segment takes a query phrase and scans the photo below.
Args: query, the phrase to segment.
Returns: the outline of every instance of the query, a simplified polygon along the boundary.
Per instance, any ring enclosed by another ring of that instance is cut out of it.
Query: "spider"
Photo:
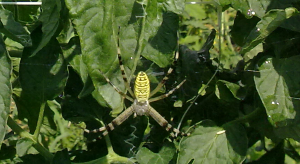
[[[85,129],[85,132],[90,133],[94,133],[103,132],[98,138],[100,139],[106,135],[111,131],[115,129],[115,127],[121,125],[125,121],[133,114],[135,116],[133,117],[146,115],[147,116],[151,116],[160,126],[164,128],[168,131],[172,130],[171,137],[173,138],[179,134],[183,136],[188,136],[189,134],[184,133],[175,128],[162,116],[152,107],[151,107],[149,103],[160,100],[166,98],[170,95],[176,90],[180,88],[186,80],[184,80],[174,88],[165,94],[152,98],[151,97],[155,94],[161,89],[168,79],[168,77],[172,72],[174,68],[170,67],[166,75],[153,91],[150,92],[150,82],[148,77],[145,72],[141,71],[137,74],[136,79],[134,85],[134,90],[131,89],[130,85],[130,81],[128,82],[123,63],[122,63],[120,47],[119,46],[119,32],[118,30],[117,41],[117,54],[120,68],[125,86],[129,92],[131,97],[126,94],[116,87],[110,80],[110,79],[105,76],[103,72],[101,72],[106,81],[113,87],[115,91],[119,93],[122,97],[132,102],[133,104],[115,118],[107,125],[98,129],[90,130]],[[175,54],[175,59],[173,64],[176,64],[179,54],[177,51]]]

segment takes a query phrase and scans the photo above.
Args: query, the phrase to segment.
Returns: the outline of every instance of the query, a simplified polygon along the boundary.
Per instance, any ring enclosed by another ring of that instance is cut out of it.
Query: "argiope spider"
[[[152,107],[151,107],[149,103],[163,99],[170,95],[176,90],[180,88],[186,80],[184,80],[178,85],[167,93],[157,97],[150,98],[160,90],[168,79],[168,77],[172,72],[174,68],[170,67],[166,75],[153,91],[150,92],[150,82],[146,73],[142,71],[137,74],[134,86],[134,92],[131,88],[126,75],[123,63],[122,63],[120,47],[119,46],[119,33],[118,31],[117,48],[117,52],[119,63],[120,68],[125,85],[131,97],[121,91],[102,73],[103,76],[106,80],[120,95],[133,103],[133,104],[124,111],[107,125],[98,129],[90,130],[85,129],[85,132],[89,133],[94,132],[92,133],[103,132],[98,138],[100,139],[106,135],[111,131],[115,129],[115,127],[120,125],[126,120],[134,113],[134,117],[143,115],[150,116],[154,119],[157,123],[168,131],[172,130],[171,135],[173,138],[179,134],[183,136],[187,136],[188,134],[181,132],[170,124],[169,124],[167,120],[163,117]],[[178,51],[175,55],[174,65],[175,64],[179,55]]]

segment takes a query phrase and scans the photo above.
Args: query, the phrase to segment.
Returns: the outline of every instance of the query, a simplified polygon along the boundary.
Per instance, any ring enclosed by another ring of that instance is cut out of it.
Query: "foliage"
[[[3,6],[0,12],[2,34],[0,40],[1,83],[0,134],[0,163],[27,163],[31,162],[46,163],[154,163],[158,164],[171,163],[298,163],[300,159],[299,151],[300,131],[299,103],[300,95],[299,52],[300,28],[299,1],[294,0],[284,1],[259,0],[255,1],[224,0],[204,1],[199,4],[191,4],[182,0],[140,1],[129,0],[125,1],[49,0],[43,2],[43,6]],[[138,71],[145,71],[149,76],[152,89],[158,84],[170,66],[175,69],[162,90],[157,95],[166,93],[186,78],[184,85],[166,99],[151,103],[154,108],[172,124],[190,135],[186,137],[178,136],[175,140],[152,119],[145,116],[135,118],[131,117],[104,138],[93,141],[100,134],[86,134],[83,129],[94,129],[104,126],[131,104],[126,100],[105,80],[104,75],[121,91],[126,92],[117,56],[117,43],[119,37],[123,64],[127,75],[132,82]],[[179,52],[179,60],[172,65],[175,52]]]

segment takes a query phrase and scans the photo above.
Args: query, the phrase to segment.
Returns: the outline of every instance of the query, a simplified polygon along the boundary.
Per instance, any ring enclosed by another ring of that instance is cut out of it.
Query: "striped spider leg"
[[[126,120],[133,114],[135,116],[144,116],[142,115],[150,116],[161,126],[167,130],[165,131],[170,131],[171,136],[173,138],[179,134],[183,136],[187,136],[188,134],[181,132],[170,124],[169,124],[167,120],[162,116],[148,103],[160,100],[166,98],[170,95],[176,90],[180,88],[186,80],[184,80],[174,88],[165,94],[161,95],[157,97],[151,98],[154,95],[160,90],[168,79],[168,77],[172,72],[174,68],[170,67],[166,75],[152,92],[150,92],[150,82],[148,77],[146,73],[142,71],[137,74],[134,86],[134,90],[132,90],[128,81],[125,71],[124,66],[122,62],[120,49],[119,46],[119,38],[117,44],[117,49],[119,64],[124,82],[127,89],[132,97],[127,95],[121,91],[103,74],[103,75],[106,80],[122,97],[127,99],[134,103],[124,111],[107,125],[98,129],[90,130],[85,129],[85,131],[89,133],[91,132],[95,133],[99,132],[103,132],[99,138],[101,138],[105,136],[117,126],[121,124]],[[175,54],[175,59],[173,64],[177,62],[178,56],[179,56],[177,51]]]

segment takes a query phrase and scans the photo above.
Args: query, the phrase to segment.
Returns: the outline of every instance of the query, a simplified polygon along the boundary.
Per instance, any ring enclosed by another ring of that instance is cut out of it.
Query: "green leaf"
[[[31,57],[33,52],[32,53],[33,48],[24,49],[23,55],[21,60],[20,73],[20,80],[22,85],[23,93],[26,92],[31,95],[38,100],[42,101],[45,100],[51,100],[57,97],[63,90],[66,83],[68,73],[67,70],[67,66],[62,55],[60,47],[58,42],[54,39],[52,39],[47,46],[42,49],[35,57]],[[39,32],[34,32],[33,34],[36,38],[35,42],[39,42],[40,40]]]
[[[295,15],[297,16],[294,16],[288,19],[283,23],[279,26],[282,27],[283,27],[283,28],[297,32],[300,32],[300,15]]]
[[[202,20],[207,17],[204,8],[203,10],[203,6],[199,5],[186,5],[185,10],[189,11],[189,16],[193,17],[197,19]]]
[[[281,163],[285,163],[285,154],[284,152],[285,148],[283,146],[283,142],[280,143],[274,148],[269,151],[260,158],[257,160],[253,162],[250,163],[253,164],[257,164],[270,163],[270,164],[272,163],[277,164]]]
[[[145,24],[145,31],[153,31],[153,30],[157,31],[157,33],[153,33],[152,36],[145,33],[145,38],[149,38],[149,43],[143,43],[146,45],[144,50],[142,51],[142,55],[147,59],[152,61],[160,67],[165,67],[169,64],[170,58],[171,60],[174,55],[174,50],[176,49],[177,45],[177,32],[179,28],[179,16],[173,13],[164,13],[162,16],[162,11],[159,12],[155,14],[163,17],[158,19],[153,17],[153,18],[145,20],[150,22]],[[161,9],[158,7],[153,8],[148,7],[152,10],[156,10]],[[157,25],[157,27],[153,26],[150,25],[153,24]],[[164,20],[161,22],[158,20],[160,19]]]
[[[232,30],[231,32],[232,38],[235,43],[240,46],[242,46],[245,44],[247,37],[250,33],[256,26],[260,19],[256,17],[252,17],[251,19],[247,19],[242,13],[238,12],[235,17],[233,27],[230,29]],[[245,25],[246,23],[247,25],[247,26]]]
[[[178,159],[177,163],[188,163],[194,161],[191,163],[201,163],[205,164],[218,163],[230,163],[232,164],[237,163],[241,163],[245,158],[247,150],[247,136],[245,131],[241,125],[229,124],[224,125],[224,128],[216,126],[211,120],[206,120],[196,124],[195,129],[191,133],[191,135],[182,139],[179,146],[179,152]]]
[[[160,153],[155,153],[149,150],[148,148],[144,147],[140,148],[136,156],[138,162],[142,164],[167,164],[170,162],[174,155],[176,151],[176,150],[173,144],[169,143],[168,143],[164,145],[159,152]]]
[[[227,98],[229,101],[230,97],[230,96],[234,96],[235,98],[239,100],[243,100],[245,98],[246,94],[245,90],[240,86],[234,83],[229,82],[224,80],[219,80],[216,84],[216,88],[215,92],[216,96],[220,99],[226,100]],[[230,92],[232,93],[228,93],[228,91]]]
[[[0,160],[1,159],[10,159],[14,156],[16,155],[15,145],[12,145],[8,146],[4,144],[3,144],[1,148]]]
[[[244,61],[247,63],[248,61],[252,59],[256,56],[261,52],[263,52],[263,44],[261,43],[259,44],[251,50],[246,53],[245,53],[244,57]]]
[[[0,37],[0,75],[1,73],[0,79],[1,83],[0,84],[0,97],[1,95],[0,104],[0,150],[1,148],[1,144],[3,140],[6,133],[6,131],[7,119],[10,111],[11,95],[12,93],[10,80],[12,67],[11,66],[11,62],[9,57],[4,43],[2,37]]]
[[[274,128],[270,123],[268,120],[268,118],[265,110],[263,107],[263,105],[260,100],[256,100],[256,103],[246,104],[244,106],[245,111],[250,111],[254,109],[256,110],[251,112],[253,113],[248,114],[247,112],[248,115],[255,115],[249,119],[249,123],[251,127],[258,131],[260,135],[264,136],[270,139],[274,142],[276,143],[280,142],[281,138],[280,140],[279,135],[276,135],[275,132]],[[255,99],[259,99],[258,95]]]
[[[254,1],[250,0],[214,0],[215,2],[219,4],[223,7],[227,7],[227,5],[231,5],[231,7],[238,11],[240,11],[243,15],[249,19],[250,18],[254,16],[261,18],[269,11],[273,9],[283,9],[287,8],[291,6],[296,6],[297,0],[276,1],[268,0],[258,0]]]
[[[82,55],[81,50],[79,37],[72,37],[74,38],[70,39],[69,43],[63,47],[63,53],[64,57],[76,72],[80,77],[84,86],[81,92],[78,96],[80,98],[82,98],[92,93],[94,90],[95,89],[91,79],[89,75],[88,74],[87,66],[84,62],[82,58]]]
[[[30,37],[29,32],[19,23],[14,20],[13,15],[10,11],[1,9],[0,11],[0,15],[1,23],[0,32],[1,32],[11,39],[21,44],[26,47],[28,47],[32,45],[32,41]]]
[[[23,139],[19,139],[17,142],[16,149],[17,153],[19,156],[23,156],[26,155],[30,148],[32,148],[32,146],[34,143],[31,139],[27,138],[21,138]]]
[[[268,118],[271,124],[276,127],[290,126],[291,125],[298,122],[299,119],[296,114],[299,109],[300,102],[298,101],[300,86],[300,75],[298,70],[300,69],[298,62],[300,62],[300,56],[294,56],[289,58],[283,59],[277,59],[273,58],[261,59],[258,65],[258,70],[259,72],[255,75],[254,79],[257,91],[260,97],[267,112]]]
[[[43,0],[42,7],[42,11],[43,11],[41,15],[40,20],[43,23],[42,32],[43,30],[42,39],[39,44],[33,52],[32,55],[33,57],[37,53],[50,42],[51,39],[55,34],[56,33],[59,26],[60,16],[60,14],[62,6],[62,2],[59,0]]]
[[[295,44],[296,46],[299,42],[300,38],[300,33],[296,32],[295,32],[281,28],[279,28],[276,30],[270,35],[268,37],[264,42],[263,46],[269,50],[271,50],[267,52],[267,55],[275,56],[277,58],[286,58],[300,54],[298,48],[295,48]]]
[[[45,159],[42,155],[38,154],[34,155],[29,154],[31,155],[26,155],[22,157],[21,156],[21,161],[17,161],[16,163],[20,163],[18,162],[23,163],[46,163],[50,162],[46,160]]]
[[[22,118],[32,118],[28,120],[32,131],[38,117],[38,112],[41,104],[47,100],[51,100],[55,98],[60,94],[61,94],[66,84],[67,79],[68,75],[67,66],[64,60],[59,44],[56,39],[52,39],[46,47],[45,47],[34,56],[31,55],[42,39],[42,35],[40,29],[36,29],[32,34],[33,42],[33,47],[24,49],[22,58],[20,64],[20,80],[22,88],[21,96],[19,102],[18,106],[19,116]]]
[[[117,53],[117,49],[118,27],[120,27],[120,31],[119,35],[122,60],[124,64],[127,76],[131,80],[135,72],[142,56],[158,65],[160,67],[167,67],[171,62],[177,42],[178,16],[168,11],[179,13],[183,1],[165,1],[161,2],[153,1],[146,1],[140,2],[132,0],[128,1],[76,1],[67,0],[66,4],[69,9],[70,16],[73,20],[77,32],[80,38],[82,51],[82,59],[86,66],[89,75],[95,87],[93,94],[94,98],[103,106],[113,108],[112,114],[119,113],[123,108],[123,102],[121,97],[105,80],[103,76],[108,77],[113,84],[122,92],[126,92],[118,64]],[[141,64],[141,70],[146,71],[148,68]]]
[[[67,149],[65,149],[62,151],[56,152],[52,162],[52,164],[71,164],[71,163],[68,153]]]
[[[297,91],[300,87],[299,82],[299,67],[297,63],[300,59],[299,56],[293,56],[293,57],[282,59],[275,59],[271,58],[263,59],[259,62],[259,66],[258,69],[259,71],[254,78],[255,84],[260,97],[266,110],[267,116],[269,121],[273,127],[275,127],[274,131],[276,135],[280,138],[292,138],[300,142],[300,135],[297,133],[300,129],[299,123],[299,118],[297,114],[300,105],[298,100],[299,94]]]
[[[234,0],[230,1],[232,7],[237,10],[244,14],[247,18],[251,18],[254,14],[251,13],[253,9],[249,6],[251,5],[250,2],[252,0]],[[222,3],[224,3],[223,1]]]
[[[298,10],[294,8],[288,8],[284,10],[275,9],[270,11],[263,17],[261,19],[257,24],[252,30],[245,41],[245,44],[244,44],[240,53],[245,53],[249,51],[264,40],[270,33],[274,31],[277,27],[281,25],[283,21],[284,21],[290,17],[298,13]]]
[[[278,127],[274,129],[274,134],[275,132],[276,136],[282,139],[289,138],[291,138],[299,142],[300,142],[300,136],[299,132],[300,130],[300,126],[297,122],[296,124],[294,124],[287,126],[282,127]]]
[[[122,103],[120,95],[111,87],[106,83],[103,77],[102,72],[106,74],[107,77],[109,77],[113,84],[117,86],[120,90],[124,91],[124,85],[119,83],[123,80],[122,79],[117,63],[116,35],[118,26],[123,24],[113,24],[114,16],[115,14],[124,15],[121,20],[127,20],[131,17],[127,13],[132,9],[133,1],[127,1],[124,3],[119,3],[119,7],[116,3],[116,9],[114,9],[114,1],[107,2],[97,1],[65,1],[70,10],[70,15],[74,20],[75,27],[80,37],[84,63],[88,66],[88,72],[91,77],[96,89],[94,96],[97,101],[103,106],[108,106],[120,112],[122,109]],[[121,31],[126,30],[128,34],[133,34],[133,29],[126,29],[123,26]],[[122,54],[123,60],[127,58],[126,56]],[[132,51],[132,48],[127,48]],[[107,27],[113,27],[111,28],[105,28]]]
[[[224,7],[230,4],[231,2],[231,0],[214,0],[214,2],[223,7]]]

